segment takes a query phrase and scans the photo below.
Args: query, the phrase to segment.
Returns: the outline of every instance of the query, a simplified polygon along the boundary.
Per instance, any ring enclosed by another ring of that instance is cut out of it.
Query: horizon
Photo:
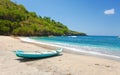
[[[49,1],[43,0],[45,1],[35,0],[29,0],[29,2],[26,0],[10,0],[18,4],[20,4],[24,5],[27,10],[31,12],[36,12],[37,15],[42,17],[46,16],[50,17],[50,18],[60,22],[67,26],[68,28],[72,30],[87,33],[85,34],[90,35],[113,36],[118,36],[120,35],[119,31],[120,33],[119,27],[120,29],[120,20],[119,22],[120,16],[120,9],[119,5],[120,1],[114,0],[115,1],[103,0],[100,1],[94,0],[89,1],[85,0],[79,0],[81,1],[73,0],[69,0],[69,2],[68,4],[68,0],[59,0],[61,1],[55,0]]]

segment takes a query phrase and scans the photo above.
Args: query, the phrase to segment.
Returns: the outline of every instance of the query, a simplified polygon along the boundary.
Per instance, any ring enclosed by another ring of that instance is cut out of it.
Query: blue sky
[[[29,11],[33,11],[37,13],[37,15],[43,16],[47,16],[52,18],[53,19],[62,23],[68,27],[69,29],[73,30],[87,33],[89,35],[120,35],[120,0],[11,0],[19,4],[23,4],[26,8]]]

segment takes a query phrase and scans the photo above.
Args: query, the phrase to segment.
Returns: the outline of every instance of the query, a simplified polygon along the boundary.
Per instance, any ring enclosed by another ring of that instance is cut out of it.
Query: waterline
[[[101,56],[103,56],[111,58],[115,58],[120,59],[120,56],[112,55],[102,53],[89,50],[89,51],[79,47],[80,48],[75,48],[71,45],[72,46],[67,46],[68,44],[65,45],[64,43],[64,46],[59,44],[63,44],[61,43],[56,44],[48,42],[37,41],[28,37],[24,38],[21,38],[20,37],[21,41],[32,43],[41,44],[55,47],[62,48],[66,49],[67,50],[81,53],[94,55]]]

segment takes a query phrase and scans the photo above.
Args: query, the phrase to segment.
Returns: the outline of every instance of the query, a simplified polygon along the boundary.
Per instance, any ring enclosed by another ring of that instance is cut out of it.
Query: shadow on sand
[[[22,58],[14,59],[19,61],[22,62],[27,62],[31,61],[42,60],[55,57],[62,56],[62,54],[57,55],[48,57],[38,58]]]

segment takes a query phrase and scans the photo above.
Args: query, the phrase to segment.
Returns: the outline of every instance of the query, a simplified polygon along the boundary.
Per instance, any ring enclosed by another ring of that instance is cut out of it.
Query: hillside
[[[87,35],[84,33],[78,32],[69,30],[66,26],[61,23],[54,20],[49,17],[44,16],[46,17],[37,16],[35,12],[30,12],[27,10],[26,9],[23,5],[19,4],[14,4],[16,3],[9,1],[11,0],[0,0],[0,35],[10,35],[25,36],[46,36],[53,35],[57,36],[62,35]]]

